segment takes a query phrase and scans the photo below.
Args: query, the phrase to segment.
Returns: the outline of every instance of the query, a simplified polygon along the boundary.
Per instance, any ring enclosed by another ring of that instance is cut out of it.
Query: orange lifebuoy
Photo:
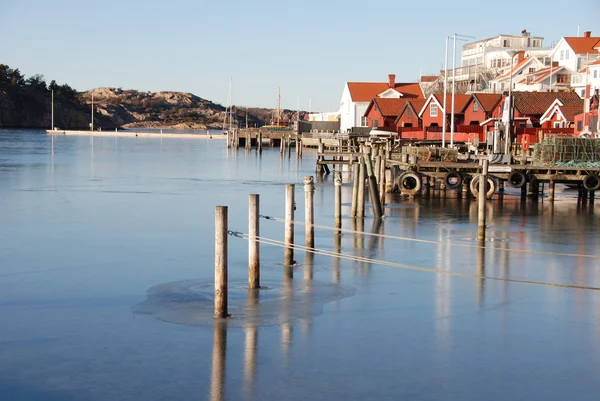
[[[526,135],[523,135],[522,140],[522,150],[527,151],[529,148],[528,140]]]

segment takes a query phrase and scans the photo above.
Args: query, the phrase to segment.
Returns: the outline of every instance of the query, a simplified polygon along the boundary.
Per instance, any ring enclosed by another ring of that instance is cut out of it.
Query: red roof
[[[383,117],[397,117],[402,107],[406,104],[407,100],[402,98],[374,98],[372,101],[380,112]]]
[[[575,92],[512,92],[514,99],[514,108],[518,110],[523,115],[543,115],[557,98],[566,106],[578,106],[582,100]]]
[[[488,112],[493,111],[500,102],[502,98],[502,95],[498,94],[477,93],[473,93],[470,97],[477,100],[483,111]],[[461,113],[464,113],[464,111],[471,101],[471,98],[464,104],[463,109],[461,109]]]
[[[513,69],[495,78],[495,80],[504,79],[504,78],[508,78],[516,72],[523,67],[533,59],[532,57],[527,57],[525,59],[513,66]]]
[[[564,37],[565,41],[567,42],[574,52],[576,54],[597,53],[595,47],[598,43],[600,41],[600,37]]]
[[[455,100],[454,98],[455,105],[454,110],[455,108],[455,113],[461,113],[461,111],[469,100],[471,96],[464,94],[455,94]],[[450,114],[451,112],[452,98],[452,94],[446,94],[446,105],[447,109],[446,114]],[[443,101],[443,94],[434,94],[436,99],[443,109],[444,104]]]
[[[571,122],[574,121],[574,116],[582,112],[583,103],[583,99],[582,102],[581,106],[561,106],[559,107],[561,112],[567,121]]]
[[[353,102],[369,102],[378,95],[386,90],[390,89],[388,82],[348,82],[349,91]],[[422,98],[423,94],[419,84],[417,83],[397,83],[393,89],[401,93],[406,97],[413,97]]]
[[[440,77],[441,76],[421,76],[420,82],[433,82],[437,81]]]

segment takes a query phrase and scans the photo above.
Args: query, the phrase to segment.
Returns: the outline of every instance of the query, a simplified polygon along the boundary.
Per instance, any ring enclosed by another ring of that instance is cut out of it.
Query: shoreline
[[[155,138],[167,138],[190,139],[220,139],[227,140],[227,135],[221,134],[203,134],[181,133],[142,132],[134,131],[100,131],[78,130],[45,130],[46,134],[51,135],[91,136],[114,137],[132,137]]]

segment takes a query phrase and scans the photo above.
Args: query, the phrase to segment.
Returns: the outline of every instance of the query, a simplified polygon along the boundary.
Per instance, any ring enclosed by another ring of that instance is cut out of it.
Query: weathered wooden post
[[[335,211],[334,209],[335,228],[341,228],[342,224],[342,216],[341,212],[342,196],[341,192],[342,186],[342,179],[341,172],[336,172],[334,175],[334,180],[335,192],[334,203]],[[339,234],[339,232],[336,233]]]
[[[549,200],[550,202],[554,202],[555,198],[555,182],[554,180],[550,180],[549,185]]]
[[[262,144],[263,138],[262,131],[258,131],[257,146],[258,151],[261,152],[262,152]]]
[[[486,190],[487,178],[489,161],[484,158],[482,166],[482,174],[480,175],[479,182],[478,207],[478,240],[481,241],[485,240],[486,210],[487,191]]]
[[[304,180],[305,202],[305,246],[308,248],[314,248],[314,192],[315,188],[313,176],[305,176]]]
[[[357,217],[357,211],[359,191],[360,171],[360,157],[356,167],[353,167],[353,184],[352,199],[350,217]]]
[[[228,315],[228,307],[227,303],[228,297],[228,243],[227,233],[228,229],[228,206],[217,206],[215,212],[215,266],[214,289],[214,318],[226,318]]]
[[[369,156],[363,153],[363,157],[362,155],[359,159],[360,163],[358,170],[359,181],[358,186],[358,194],[357,217],[364,217],[365,205],[365,159]]]
[[[256,289],[260,288],[260,251],[258,239],[260,235],[259,226],[259,194],[249,194],[249,257],[248,276],[248,289]]]
[[[295,195],[295,184],[287,184],[286,187],[285,219],[285,231],[284,242],[286,246],[284,253],[284,265],[290,266],[294,264],[294,259],[293,261],[294,253],[293,247],[294,243],[294,211],[295,203],[294,199]]]
[[[283,136],[282,134],[280,141],[280,154],[284,155],[284,147],[285,141]]]
[[[378,188],[377,181],[373,173],[373,171],[370,158],[367,156],[365,161],[367,173],[369,181],[369,191],[372,205],[373,209],[374,218],[377,219],[381,218],[383,214],[379,196],[378,192]]]

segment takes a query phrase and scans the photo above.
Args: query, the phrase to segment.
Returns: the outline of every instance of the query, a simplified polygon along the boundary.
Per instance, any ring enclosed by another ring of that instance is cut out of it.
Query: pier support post
[[[227,303],[228,299],[228,240],[227,236],[228,226],[228,206],[217,206],[215,212],[215,266],[214,289],[214,319],[225,318],[228,316],[228,307]]]
[[[549,200],[550,202],[554,202],[555,198],[555,183],[552,179],[549,183],[548,193],[549,195]]]
[[[485,241],[486,209],[486,199],[487,201],[486,190],[488,167],[489,161],[484,158],[482,166],[482,173],[479,180],[478,212],[478,241]]]
[[[289,266],[294,265],[294,252],[293,248],[294,242],[294,213],[295,203],[294,199],[295,195],[295,184],[287,184],[286,187],[285,219],[285,227],[284,242],[286,246],[284,252],[284,265]]]
[[[314,248],[314,192],[315,188],[313,176],[305,176],[304,180],[305,202],[305,246],[308,248]]]
[[[260,154],[261,151],[262,153],[262,142],[263,140],[262,131],[260,131],[258,132],[257,143],[257,148]]]
[[[359,181],[358,184],[358,197],[357,199],[358,203],[357,208],[357,217],[364,217],[365,203],[365,160],[369,155],[364,154],[359,158],[360,164],[358,170]]]
[[[335,211],[334,209],[335,228],[341,229],[342,225],[342,218],[341,209],[342,197],[341,193],[342,185],[342,179],[341,172],[336,172],[334,175],[334,180],[335,192],[334,203]],[[335,233],[339,235],[339,232]]]
[[[353,167],[353,184],[352,199],[350,217],[357,217],[357,211],[359,191],[360,169],[360,157],[357,166]]]
[[[365,162],[369,181],[369,191],[372,205],[373,209],[374,218],[377,219],[381,218],[383,213],[378,192],[378,186],[376,178],[374,175],[370,157],[367,155]]]
[[[249,255],[248,278],[248,289],[256,289],[260,287],[260,251],[258,239],[260,235],[259,226],[259,194],[249,194]]]

